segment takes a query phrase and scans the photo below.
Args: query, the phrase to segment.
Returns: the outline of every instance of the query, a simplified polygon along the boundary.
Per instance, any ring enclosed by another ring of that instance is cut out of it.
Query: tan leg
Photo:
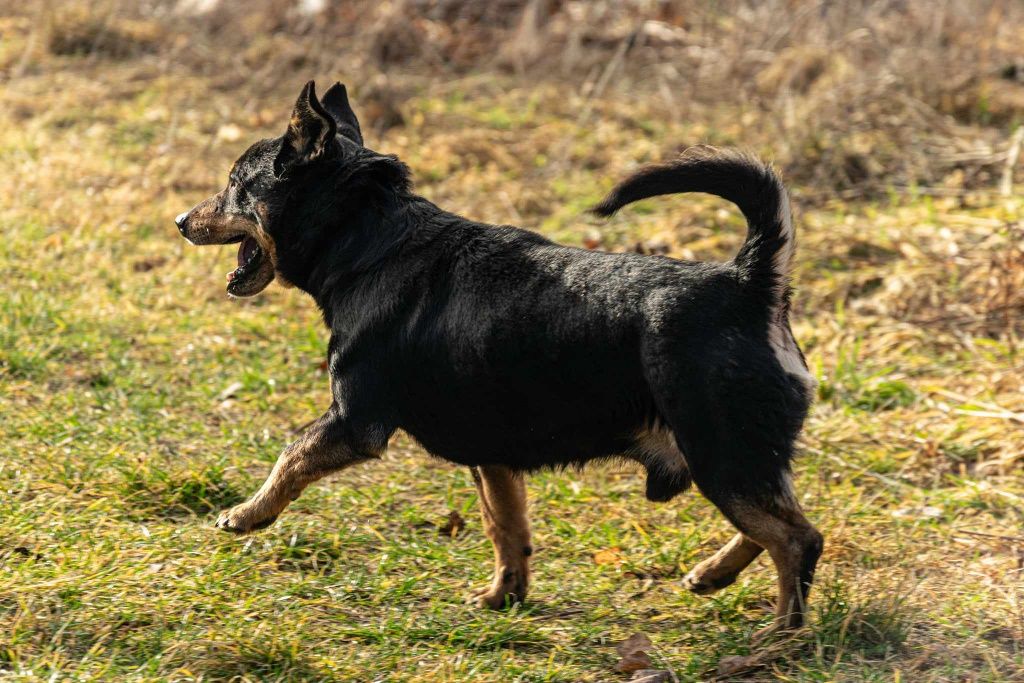
[[[684,587],[693,592],[701,595],[710,594],[730,585],[735,581],[739,573],[758,557],[764,548],[742,534],[738,533],[713,556],[701,562],[684,577],[683,582]]]
[[[823,547],[823,537],[807,520],[791,492],[787,491],[786,495],[770,504],[753,506],[749,502],[738,504],[731,510],[736,522],[746,536],[767,550],[777,569],[779,594],[775,622],[755,635],[762,637],[775,630],[796,628],[802,625],[807,597],[811,587],[817,562]]]
[[[471,469],[478,491],[485,532],[493,543],[495,562],[494,577],[491,585],[474,594],[481,606],[498,609],[525,599],[529,581],[529,559],[532,554],[524,479],[507,468],[499,466],[482,466]]]
[[[270,474],[258,491],[247,501],[221,513],[216,523],[217,528],[236,533],[245,533],[264,528],[272,524],[289,503],[297,498],[308,485],[329,474],[374,457],[378,457],[384,446],[377,449],[355,448],[346,440],[347,429],[333,406],[327,413],[312,424],[297,441],[289,445],[279,457]]]

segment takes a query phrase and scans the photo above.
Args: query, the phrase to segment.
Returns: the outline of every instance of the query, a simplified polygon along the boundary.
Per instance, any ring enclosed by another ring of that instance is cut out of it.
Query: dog
[[[324,414],[283,451],[265,482],[250,499],[220,514],[216,527],[243,534],[269,526],[308,485],[328,474],[380,457],[395,430],[408,432],[432,455],[470,468],[478,490],[485,531],[494,546],[494,580],[477,594],[480,605],[497,609],[527,597],[532,552],[523,474],[617,457],[638,461],[646,471],[646,498],[666,502],[695,484],[739,531],[732,540],[685,575],[684,586],[701,595],[725,588],[765,549],[777,568],[779,597],[772,629],[799,627],[824,539],[802,513],[790,479],[794,445],[812,402],[815,384],[789,326],[789,273],[796,246],[787,191],[770,167],[743,153],[697,146],[674,160],[642,169],[622,182],[593,210],[603,217],[645,197],[684,192],[712,193],[737,205],[748,221],[747,238],[732,262],[686,262],[665,257],[609,253],[562,246],[528,230],[478,223],[446,211],[412,192],[409,169],[396,157],[367,149],[344,86],[337,82],[318,100],[312,80],[301,91],[284,135],[256,142],[233,164],[226,188],[174,219],[181,235],[194,245],[238,243],[237,266],[228,276],[227,293],[237,297],[254,296],[276,279],[313,296],[331,333],[327,358],[333,401]]]

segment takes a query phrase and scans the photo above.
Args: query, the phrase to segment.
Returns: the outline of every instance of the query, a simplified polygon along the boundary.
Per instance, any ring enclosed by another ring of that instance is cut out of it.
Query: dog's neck
[[[302,196],[293,197],[281,211],[282,234],[298,237],[279,240],[277,246],[277,269],[283,279],[311,295],[321,307],[336,293],[376,266],[403,243],[416,226],[409,206],[426,202],[410,194],[407,168],[396,159],[374,155],[358,161],[355,167],[339,167],[309,183]]]

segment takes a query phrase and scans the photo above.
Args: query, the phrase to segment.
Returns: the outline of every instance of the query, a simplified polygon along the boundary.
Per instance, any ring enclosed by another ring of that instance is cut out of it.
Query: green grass
[[[709,680],[724,656],[751,653],[750,634],[769,620],[775,572],[763,558],[723,593],[701,599],[680,588],[681,575],[731,536],[729,525],[695,492],[662,506],[644,501],[640,474],[620,464],[530,478],[536,552],[530,601],[505,613],[482,612],[464,601],[471,589],[489,580],[491,550],[477,521],[475,489],[467,472],[433,460],[400,434],[383,460],[313,486],[271,529],[243,539],[214,531],[215,514],[253,492],[286,442],[330,401],[323,364],[326,339],[311,301],[275,286],[253,302],[228,301],[222,290],[228,250],[190,248],[176,236],[171,217],[219,188],[245,141],[283,128],[293,93],[283,88],[263,103],[281,113],[271,125],[222,120],[233,99],[199,78],[153,78],[133,63],[86,66],[58,60],[0,95],[35,109],[16,122],[0,106],[0,152],[7,174],[1,191],[0,407],[0,676],[16,680],[487,681],[608,681],[627,678],[614,672],[616,644],[638,630],[652,637],[656,667],[672,669],[680,681]],[[1016,681],[1024,667],[1019,537],[1024,509],[1020,426],[998,411],[1022,411],[1019,345],[1010,334],[987,332],[974,323],[926,325],[906,321],[978,309],[975,273],[1013,238],[993,239],[991,226],[1021,218],[1016,203],[984,201],[965,207],[941,200],[884,205],[803,207],[795,328],[822,386],[804,438],[797,479],[805,508],[828,539],[806,629],[774,648],[741,680]],[[575,120],[580,104],[555,89],[505,90],[497,86],[440,100],[421,97],[406,102],[411,124],[371,143],[410,161],[426,196],[477,219],[524,223],[571,243],[596,228],[610,250],[659,239],[677,256],[728,259],[742,239],[740,223],[722,204],[698,197],[652,202],[603,224],[581,213],[634,164],[696,139],[685,123],[671,124],[645,102],[599,101],[588,126]],[[453,540],[432,529],[454,508],[468,519],[467,529]],[[215,137],[221,123],[242,125],[247,139],[229,143]],[[595,552],[618,548],[622,564],[597,564]],[[960,263],[941,256],[950,239],[960,246]],[[630,121],[654,121],[655,140]],[[950,238],[934,226],[960,226]]]

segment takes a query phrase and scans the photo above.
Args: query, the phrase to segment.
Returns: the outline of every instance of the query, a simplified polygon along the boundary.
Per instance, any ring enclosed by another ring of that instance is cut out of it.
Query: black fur
[[[806,385],[782,368],[767,339],[770,322],[786,322],[786,274],[772,261],[788,239],[779,218],[784,189],[770,169],[754,159],[730,152],[699,149],[672,163],[643,170],[615,189],[595,210],[606,215],[639,198],[672,192],[707,191],[735,202],[749,219],[748,239],[732,263],[705,263],[585,250],[557,245],[535,233],[508,226],[486,225],[449,213],[411,191],[408,168],[395,158],[366,149],[343,89],[330,89],[321,109],[309,108],[313,137],[287,136],[257,143],[237,161],[228,190],[229,210],[256,216],[276,244],[277,273],[314,297],[331,332],[329,362],[339,434],[356,451],[378,452],[397,428],[407,431],[434,455],[464,465],[502,464],[521,471],[584,463],[621,454],[636,456],[638,435],[658,424],[672,434],[686,460],[682,471],[669,472],[653,457],[636,457],[649,468],[648,497],[666,501],[694,481],[717,504],[733,498],[766,500],[784,493],[784,476],[810,402]],[[334,121],[331,138],[317,143],[325,111]]]

